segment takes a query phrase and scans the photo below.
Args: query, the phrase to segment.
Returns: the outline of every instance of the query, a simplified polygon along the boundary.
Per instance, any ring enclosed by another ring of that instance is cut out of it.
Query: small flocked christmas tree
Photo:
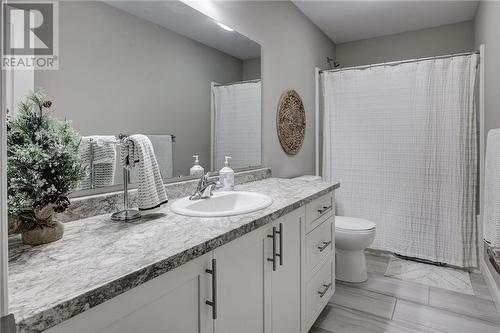
[[[20,103],[18,116],[7,121],[7,151],[8,197],[9,229],[16,232],[25,232],[52,226],[56,223],[52,218],[55,214],[66,210],[70,203],[67,196],[78,184],[85,177],[86,169],[82,164],[78,153],[81,138],[72,128],[68,121],[60,121],[50,114],[48,109],[53,105],[42,91],[36,90]]]

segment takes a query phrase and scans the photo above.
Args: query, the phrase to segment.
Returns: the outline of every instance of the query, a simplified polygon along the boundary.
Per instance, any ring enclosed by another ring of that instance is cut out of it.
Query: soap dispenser
[[[232,191],[234,188],[234,170],[230,167],[229,163],[229,159],[231,159],[231,156],[225,156],[225,159],[224,166],[219,172],[219,180],[221,188],[221,191]]]
[[[199,155],[193,155],[193,158],[195,158],[194,164],[191,168],[190,171],[190,175],[193,176],[203,176],[204,174],[204,168],[200,165],[199,160]]]

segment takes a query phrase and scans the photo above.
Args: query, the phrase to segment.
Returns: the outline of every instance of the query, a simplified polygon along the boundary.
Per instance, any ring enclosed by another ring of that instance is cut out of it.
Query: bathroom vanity
[[[16,86],[18,71],[6,82],[17,97],[35,88],[42,88],[54,103],[52,113],[55,118],[71,120],[73,128],[83,136],[78,149],[82,165],[87,171],[74,192],[63,193],[71,199],[71,204],[56,220],[64,224],[64,237],[56,242],[35,247],[23,245],[17,234],[9,238],[8,312],[14,314],[18,332],[221,332],[234,333],[307,332],[334,292],[334,191],[339,185],[320,181],[270,178],[270,170],[262,167],[262,114],[261,45],[180,1],[65,1],[57,4],[61,23],[59,48],[66,64],[55,71],[35,71],[26,86]],[[155,176],[155,188],[165,187],[170,202],[158,211],[129,222],[112,221],[110,214],[139,206],[137,190],[140,171],[123,167],[121,156],[125,136],[142,133],[151,144],[163,184]],[[198,179],[190,178],[194,154],[206,171],[216,172],[222,168],[225,156],[232,156],[231,165],[236,171],[236,193],[230,196],[216,192],[214,197],[199,201],[206,206],[201,215],[194,216],[191,201],[179,199],[193,194]],[[240,215],[208,217],[212,204],[238,202]],[[12,100],[9,116],[16,118],[18,100]],[[12,222],[11,234],[22,231]],[[73,43],[75,35],[86,43]]]
[[[118,332],[307,332],[334,292],[334,190],[340,185],[319,181],[269,178],[236,186],[236,190],[268,194],[274,201],[268,208],[252,213],[228,217],[206,218],[183,216],[171,212],[169,206],[137,223],[112,223],[108,214],[66,223],[67,236],[60,241],[40,248],[11,245],[10,281],[12,288],[10,304],[20,332]]]

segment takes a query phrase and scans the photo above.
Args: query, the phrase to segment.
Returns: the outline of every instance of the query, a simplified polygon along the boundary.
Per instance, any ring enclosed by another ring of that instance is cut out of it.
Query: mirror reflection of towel
[[[82,137],[79,152],[83,163],[88,166],[88,172],[86,178],[81,182],[80,187],[84,189],[99,187],[112,186],[115,180],[116,158],[116,152],[115,148],[116,140],[115,136],[99,136],[88,136]],[[92,183],[92,171],[94,175],[93,184]],[[93,168],[91,165],[92,162]]]
[[[168,201],[167,195],[164,186],[152,144],[150,140],[147,136],[139,134],[128,136],[123,142],[121,148],[121,160],[124,167],[129,170],[137,169],[139,177],[138,194],[138,208],[142,211],[156,209]]]
[[[147,135],[151,142],[153,146],[155,154],[160,170],[163,179],[169,178],[173,178],[173,144],[172,135]]]
[[[163,135],[146,135],[150,140],[153,146],[153,148],[158,164],[162,178],[164,179],[173,178],[173,139],[172,135],[165,134]],[[138,175],[135,169],[130,172],[130,183],[134,184],[138,182]],[[116,174],[118,175],[123,171],[119,167]]]

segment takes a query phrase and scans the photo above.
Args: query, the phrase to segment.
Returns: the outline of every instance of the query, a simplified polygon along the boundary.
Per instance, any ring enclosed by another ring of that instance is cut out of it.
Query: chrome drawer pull
[[[267,235],[268,238],[272,238],[272,258],[267,258],[267,261],[272,262],[273,271],[276,271],[276,259],[277,255],[276,250],[276,236],[277,234],[276,227],[273,227],[271,235]]]
[[[212,319],[217,319],[217,274],[216,263],[216,259],[212,259],[212,269],[206,269],[205,272],[212,275],[212,301],[206,300],[206,304],[212,307]]]
[[[279,235],[279,246],[280,249],[278,254],[275,255],[278,256],[280,260],[280,266],[284,265],[283,264],[283,228],[282,223],[279,223],[279,230],[275,233]]]
[[[318,209],[318,213],[321,214],[322,214],[331,209],[332,207],[332,205],[328,206],[324,206],[320,209]]]
[[[332,241],[328,241],[328,242],[323,241],[322,244],[323,245],[318,246],[319,251],[322,252],[332,243]]]
[[[324,290],[322,291],[318,291],[318,293],[320,296],[321,299],[328,291],[332,285],[331,281],[330,283],[326,284],[323,284]]]

